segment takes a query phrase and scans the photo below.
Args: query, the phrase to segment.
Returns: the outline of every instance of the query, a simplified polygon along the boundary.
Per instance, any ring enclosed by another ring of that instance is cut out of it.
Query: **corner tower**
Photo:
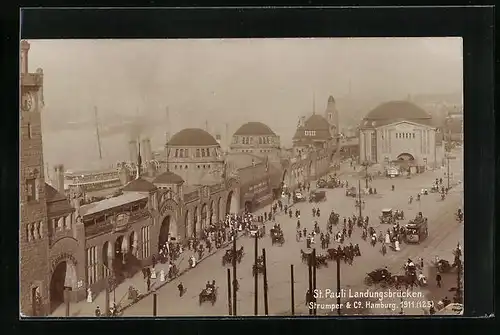
[[[328,122],[330,124],[330,128],[333,137],[337,137],[339,130],[339,118],[338,111],[336,107],[336,103],[334,98],[331,95],[328,99],[327,106],[325,112],[325,118]]]
[[[45,183],[41,127],[41,110],[43,106],[43,97],[42,93],[43,81],[43,72],[40,68],[34,73],[28,73],[28,53],[31,45],[26,41],[21,41],[20,106],[20,228],[19,233],[20,255],[20,312],[24,315],[46,315],[49,302],[49,285],[47,276],[50,272],[48,258],[49,251],[47,210],[45,190]]]

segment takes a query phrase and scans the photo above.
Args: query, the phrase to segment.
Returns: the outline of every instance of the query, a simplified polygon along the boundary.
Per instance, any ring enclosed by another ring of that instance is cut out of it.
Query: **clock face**
[[[33,97],[31,93],[24,93],[21,100],[21,107],[23,111],[31,111],[33,107]]]

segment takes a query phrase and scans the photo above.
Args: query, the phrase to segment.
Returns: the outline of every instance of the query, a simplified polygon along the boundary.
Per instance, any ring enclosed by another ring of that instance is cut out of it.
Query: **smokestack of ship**
[[[54,172],[55,170],[54,176],[55,180],[54,181],[54,185],[57,191],[62,194],[64,195],[65,194],[64,185],[64,165],[60,164],[54,166]]]
[[[146,162],[150,161],[153,159],[152,154],[152,150],[150,140],[149,138],[144,138],[141,142],[141,156],[144,160]]]
[[[130,162],[135,162],[137,161],[138,153],[138,145],[136,140],[130,140],[129,143],[129,156]]]

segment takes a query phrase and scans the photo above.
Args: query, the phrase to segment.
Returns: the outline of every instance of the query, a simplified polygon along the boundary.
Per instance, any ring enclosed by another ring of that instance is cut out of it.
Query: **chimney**
[[[72,200],[72,204],[75,209],[75,217],[78,217],[79,215],[80,206],[81,202],[81,198],[77,196],[75,196]]]
[[[148,162],[150,161],[152,157],[150,156],[151,150],[150,141],[149,143],[149,138],[144,138],[141,142],[141,156],[143,160],[144,158],[144,162]]]
[[[64,195],[65,194],[64,185],[64,166],[61,164],[59,164],[54,166],[54,170],[55,172],[54,176],[55,180],[55,187],[58,192]]]
[[[20,63],[21,73],[24,74],[28,73],[28,54],[30,47],[30,45],[26,40],[22,40],[21,43],[21,58]]]
[[[129,143],[129,148],[130,162],[136,162],[137,160],[138,155],[137,142],[136,140],[130,140]]]

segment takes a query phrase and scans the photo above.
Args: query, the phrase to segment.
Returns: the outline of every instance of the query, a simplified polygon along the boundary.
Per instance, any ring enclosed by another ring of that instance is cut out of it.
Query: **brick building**
[[[43,107],[43,73],[40,68],[34,73],[28,73],[28,59],[29,43],[22,40],[21,44],[20,169],[20,302],[22,315],[47,315],[65,300],[74,301],[85,299],[89,289],[95,294],[108,286],[111,278],[118,282],[151,263],[152,256],[158,253],[158,246],[173,237],[182,243],[211,223],[218,223],[229,213],[240,212],[245,209],[254,210],[270,203],[283,183],[293,190],[299,183],[315,179],[327,173],[336,147],[328,144],[297,156],[250,155],[246,153],[222,156],[219,145],[209,134],[197,129],[187,129],[174,136],[167,147],[168,167],[165,171],[155,170],[143,177],[140,170],[137,176],[128,175],[126,184],[120,192],[104,200],[87,203],[79,192],[71,192],[70,199],[45,182],[41,127],[41,114]],[[266,140],[266,146],[276,142]],[[231,166],[231,159],[238,163]],[[147,149],[142,154],[150,155]]]

